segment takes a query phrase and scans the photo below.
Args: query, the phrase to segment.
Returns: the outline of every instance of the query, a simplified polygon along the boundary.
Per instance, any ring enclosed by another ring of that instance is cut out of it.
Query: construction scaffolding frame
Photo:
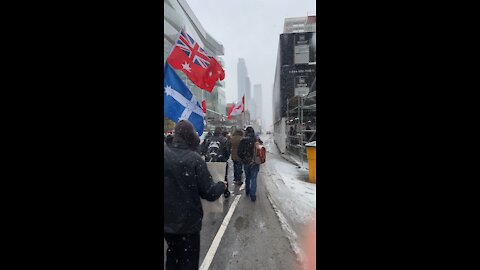
[[[307,157],[305,144],[312,141],[316,140],[316,90],[304,96],[294,96],[287,100],[287,109],[286,128],[288,133],[287,136],[287,151],[290,153],[299,157],[301,165],[299,166],[303,167],[303,164]]]

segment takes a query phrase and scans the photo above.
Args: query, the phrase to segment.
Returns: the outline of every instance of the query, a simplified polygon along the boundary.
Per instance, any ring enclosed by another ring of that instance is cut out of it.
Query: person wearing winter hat
[[[206,144],[205,159],[206,162],[221,162],[225,163],[226,168],[225,181],[227,184],[227,188],[225,191],[224,197],[227,198],[230,196],[230,192],[228,189],[228,182],[227,178],[228,172],[228,162],[230,155],[227,138],[222,135],[222,127],[216,127],[214,133],[212,137],[206,140]]]
[[[214,182],[205,162],[199,154],[195,151],[199,144],[199,138],[190,122],[183,120],[176,125],[174,138],[170,147],[164,147],[164,237],[168,245],[166,269],[198,269],[199,265],[200,243],[200,231],[202,226],[203,212],[201,198],[210,201],[215,201],[223,194],[226,187],[224,181]]]
[[[252,127],[247,127],[245,131],[245,136],[240,142],[237,153],[240,159],[242,160],[244,167],[246,179],[245,180],[245,187],[246,195],[250,197],[253,202],[256,201],[256,188],[257,184],[256,181],[259,170],[260,165],[254,162],[254,145],[258,140]]]
[[[239,186],[243,185],[242,184],[243,165],[242,161],[238,155],[238,147],[242,139],[244,134],[242,130],[241,129],[237,129],[233,132],[233,136],[231,137],[230,144],[230,150],[234,168],[234,182]]]

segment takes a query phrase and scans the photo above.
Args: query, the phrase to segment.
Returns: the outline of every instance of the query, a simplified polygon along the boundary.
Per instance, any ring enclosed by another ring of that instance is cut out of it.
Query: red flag
[[[202,102],[202,109],[205,115],[207,113],[206,102],[204,99]]]
[[[242,102],[237,105],[237,104],[232,105],[229,109],[228,115],[228,119],[231,120],[233,115],[238,115],[244,112],[244,95],[242,98]]]
[[[197,42],[182,29],[171,53],[167,59],[167,62],[175,69],[180,70],[185,73],[192,82],[200,88],[209,92],[211,92],[213,89],[217,80],[223,80],[225,76],[224,71],[219,63],[211,56],[207,52],[201,48]]]

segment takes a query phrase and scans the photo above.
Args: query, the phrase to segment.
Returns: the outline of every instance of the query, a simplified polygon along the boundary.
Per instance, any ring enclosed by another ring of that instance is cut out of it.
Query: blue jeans
[[[243,163],[241,162],[233,161],[234,169],[234,181],[236,181],[240,182],[242,178],[241,178],[243,171],[242,172]]]
[[[246,178],[246,187],[245,185],[246,193],[250,193],[250,197],[254,198],[256,197],[257,177],[259,170],[259,164],[247,165],[246,163],[244,166]]]

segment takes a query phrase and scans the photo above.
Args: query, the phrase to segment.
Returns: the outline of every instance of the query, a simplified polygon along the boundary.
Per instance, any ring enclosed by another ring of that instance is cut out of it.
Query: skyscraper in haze
[[[240,101],[242,97],[246,92],[246,85],[247,75],[248,77],[245,61],[243,58],[239,58],[237,65],[237,79],[238,85],[237,83],[238,95],[237,97],[239,101]]]
[[[252,98],[251,89],[251,82],[249,77],[247,75],[245,85],[245,98],[246,108],[250,113],[251,120],[255,118],[254,103]]]
[[[255,84],[253,87],[254,94],[255,108],[255,114],[257,119],[260,118],[262,118],[263,113],[262,108],[262,88],[261,84]]]
[[[252,98],[251,89],[251,82],[249,77],[247,75],[245,83],[245,98],[246,100],[250,100]]]

